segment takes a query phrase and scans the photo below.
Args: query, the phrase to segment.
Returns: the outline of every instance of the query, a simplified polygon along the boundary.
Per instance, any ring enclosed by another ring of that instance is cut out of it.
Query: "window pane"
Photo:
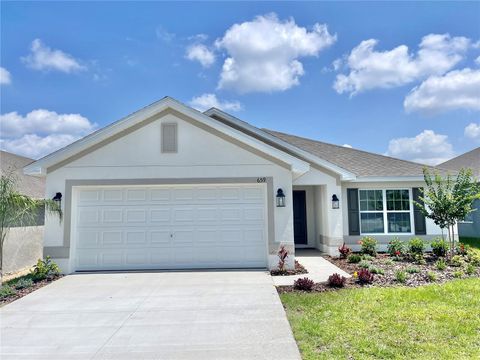
[[[383,233],[384,231],[383,213],[361,213],[361,232],[364,233]]]
[[[410,215],[409,211],[408,213],[388,213],[387,215],[388,227],[388,232],[393,233],[407,233],[411,232]]]
[[[382,190],[360,190],[360,211],[383,211],[383,197]]]
[[[392,210],[401,211],[410,210],[409,191],[407,190],[386,190],[387,206],[387,210],[392,211]]]

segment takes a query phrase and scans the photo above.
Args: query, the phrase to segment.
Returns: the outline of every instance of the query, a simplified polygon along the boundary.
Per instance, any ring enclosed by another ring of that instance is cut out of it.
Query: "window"
[[[177,124],[173,123],[162,123],[161,128],[161,153],[177,153]]]
[[[397,189],[379,190],[376,189],[372,190],[359,190],[360,220],[361,234],[406,233],[412,233],[411,221],[412,214],[410,189]]]

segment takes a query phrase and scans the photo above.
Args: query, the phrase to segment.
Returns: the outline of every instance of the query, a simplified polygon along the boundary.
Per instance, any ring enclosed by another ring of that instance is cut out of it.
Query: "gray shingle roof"
[[[355,149],[327,143],[266,129],[261,129],[264,131],[283,140],[299,148],[334,164],[361,177],[382,177],[423,176],[423,168],[426,167],[433,171],[436,170],[441,173],[445,173],[444,169],[429,166],[409,161],[399,159]]]
[[[463,168],[471,168],[475,176],[480,177],[480,147],[477,148],[472,150],[459,156],[449,160],[439,165],[441,167],[447,169],[455,170],[459,170]]]
[[[45,197],[45,178],[40,178],[23,174],[23,167],[33,162],[35,160],[0,150],[0,174],[2,175],[13,172],[17,182],[17,191],[28,196],[39,199]]]

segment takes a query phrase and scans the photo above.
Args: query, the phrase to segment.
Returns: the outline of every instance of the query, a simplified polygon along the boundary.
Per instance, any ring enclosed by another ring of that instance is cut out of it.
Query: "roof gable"
[[[150,121],[157,118],[164,112],[172,111],[177,113],[181,116],[185,116],[201,125],[212,129],[221,133],[226,137],[241,143],[248,147],[254,148],[259,151],[288,165],[296,177],[308,171],[309,167],[308,163],[269,145],[231,127],[221,123],[169,97],[166,97],[152,104],[79,140],[25,167],[24,172],[30,175],[45,176],[47,172],[62,166],[76,158],[90,152],[107,143],[113,138],[117,138],[127,133],[133,129],[137,128]]]

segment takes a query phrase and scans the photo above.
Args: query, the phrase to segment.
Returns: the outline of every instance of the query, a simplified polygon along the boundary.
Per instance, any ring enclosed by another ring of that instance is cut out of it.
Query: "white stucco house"
[[[373,234],[383,246],[395,236],[406,239],[416,235],[428,239],[439,234],[441,230],[415,210],[412,202],[423,185],[422,165],[366,152],[257,128],[217,109],[199,112],[171,98],[167,97],[25,167],[24,173],[46,178],[46,198],[62,193],[63,222],[46,217],[43,256],[51,255],[65,273],[94,270],[225,268],[274,268],[277,264],[277,251],[282,244],[290,250],[290,266],[293,262],[295,247],[314,247],[332,255],[343,242],[355,247],[362,235]]]

